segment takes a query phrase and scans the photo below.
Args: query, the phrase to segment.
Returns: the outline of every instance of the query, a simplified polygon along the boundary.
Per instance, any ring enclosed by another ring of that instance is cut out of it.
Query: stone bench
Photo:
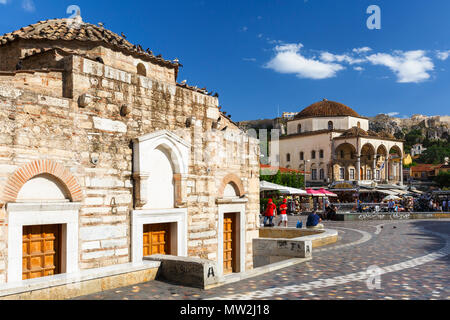
[[[318,230],[289,228],[260,228],[260,238],[253,239],[253,260],[255,268],[294,258],[311,258],[313,249],[314,248],[337,242],[338,240],[338,232],[335,230]]]
[[[161,263],[157,277],[174,283],[203,289],[207,289],[218,284],[220,279],[219,278],[217,262],[203,259],[162,255],[154,255],[145,257],[144,260],[151,261],[156,261]]]

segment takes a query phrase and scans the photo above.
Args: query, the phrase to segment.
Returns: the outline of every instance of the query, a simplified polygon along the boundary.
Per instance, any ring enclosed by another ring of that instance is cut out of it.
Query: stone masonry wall
[[[124,52],[115,51],[109,48],[88,42],[76,41],[29,40],[27,41],[20,40],[6,45],[0,46],[0,71],[14,71],[18,61],[28,55],[32,55],[42,49],[46,50],[58,48],[65,51],[86,56],[94,60],[100,56],[104,61],[105,65],[130,73],[136,73],[138,63],[141,63],[145,66],[148,76],[156,80],[163,81],[175,84],[176,79],[175,74],[175,69],[166,67],[146,61],[140,59]],[[40,65],[45,66],[46,56],[38,57],[43,60],[41,64],[35,62],[34,65]]]
[[[142,135],[164,129],[170,130],[193,145],[187,185],[188,190],[188,256],[217,260],[217,246],[218,212],[216,202],[218,190],[224,177],[231,173],[240,177],[249,200],[246,206],[247,232],[247,268],[252,268],[252,238],[258,236],[259,194],[259,152],[257,139],[250,139],[235,127],[223,132],[219,130],[209,133],[214,121],[220,117],[217,99],[175,85],[173,81],[165,82],[127,72],[77,56],[66,57],[66,74],[38,72],[0,76],[0,195],[9,176],[21,166],[33,160],[42,159],[53,160],[65,166],[76,178],[83,190],[84,198],[79,218],[80,269],[86,269],[130,262],[130,212],[133,208],[132,153],[131,140]],[[7,243],[0,236],[0,284],[5,278],[6,263],[2,263],[2,257],[6,257]],[[87,93],[91,103],[84,107],[78,106],[78,98]],[[225,155],[226,161],[216,162],[210,159],[210,154]],[[69,86],[72,98],[63,98],[62,88]],[[125,116],[121,115],[122,106],[127,106],[132,112]],[[192,120],[192,126],[186,127],[187,118]],[[7,230],[5,226],[0,230],[4,236]],[[92,161],[95,158],[99,160],[95,166]],[[0,229],[3,220],[0,215]]]

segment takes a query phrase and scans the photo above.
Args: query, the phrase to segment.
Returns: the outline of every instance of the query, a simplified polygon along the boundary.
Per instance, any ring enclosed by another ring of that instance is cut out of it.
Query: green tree
[[[450,186],[450,172],[440,172],[438,176],[435,177],[435,181],[439,186],[441,188],[449,188]]]
[[[439,164],[444,163],[446,157],[450,157],[450,147],[447,145],[443,143],[436,143],[430,147],[420,156],[419,161],[420,163],[433,164]]]

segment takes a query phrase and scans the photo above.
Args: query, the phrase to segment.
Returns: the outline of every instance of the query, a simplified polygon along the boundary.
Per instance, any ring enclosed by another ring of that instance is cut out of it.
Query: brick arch
[[[62,165],[52,160],[36,160],[22,166],[13,173],[9,178],[4,189],[2,200],[5,202],[16,202],[18,194],[21,188],[32,178],[42,174],[49,174],[58,179],[64,186],[67,190],[72,202],[81,202],[83,198],[81,187],[74,176]]]
[[[233,174],[227,174],[222,181],[221,185],[219,189],[219,193],[218,194],[219,198],[223,198],[225,189],[227,185],[231,183],[234,185],[239,196],[242,197],[246,194],[245,193],[244,187],[241,180],[237,175]]]

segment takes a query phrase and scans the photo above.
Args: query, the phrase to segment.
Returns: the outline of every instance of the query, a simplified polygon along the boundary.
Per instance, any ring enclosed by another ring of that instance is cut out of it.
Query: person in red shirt
[[[276,217],[276,205],[274,204],[272,199],[269,199],[267,207],[265,214],[264,221],[264,227],[273,226],[273,220],[275,215]],[[270,223],[268,225],[267,223],[268,219]]]
[[[280,205],[280,211],[281,219],[278,225],[279,227],[284,221],[284,224],[286,228],[288,227],[288,223],[287,210],[288,209],[287,204],[287,199],[284,199],[283,202],[284,203]]]

